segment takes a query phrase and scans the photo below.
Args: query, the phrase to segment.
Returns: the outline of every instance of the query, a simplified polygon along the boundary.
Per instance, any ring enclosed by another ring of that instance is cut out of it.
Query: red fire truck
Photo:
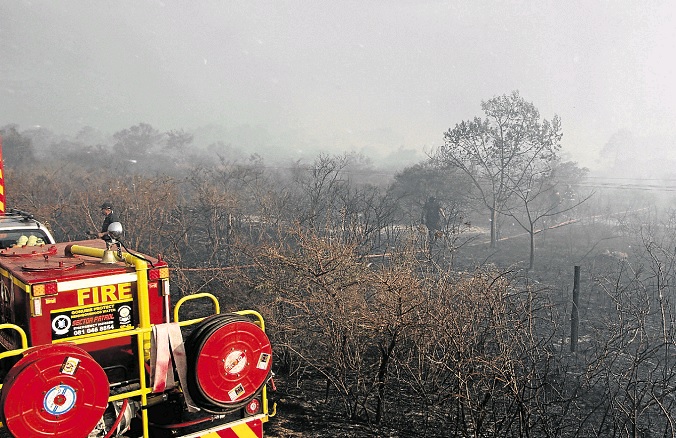
[[[0,433],[20,438],[57,437],[79,438],[112,437],[215,437],[263,437],[263,424],[274,415],[275,407],[268,404],[267,392],[272,383],[272,350],[261,315],[252,310],[221,314],[219,300],[209,292],[185,296],[172,305],[170,301],[169,266],[164,260],[122,249],[118,234],[112,233],[110,240],[90,240],[61,243],[38,242],[31,245],[19,242],[0,250],[0,365],[5,375],[0,392]],[[209,314],[188,315],[188,307],[210,308]],[[115,222],[109,230],[119,232],[119,224]]]

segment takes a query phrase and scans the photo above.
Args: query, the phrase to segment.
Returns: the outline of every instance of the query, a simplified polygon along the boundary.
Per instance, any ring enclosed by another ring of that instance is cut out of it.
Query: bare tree
[[[536,228],[548,218],[554,217],[570,211],[589,199],[591,195],[575,199],[571,187],[578,184],[581,177],[586,173],[586,169],[578,169],[574,163],[559,163],[555,161],[532,160],[524,165],[527,170],[520,175],[522,181],[513,183],[513,202],[505,205],[503,213],[513,219],[524,230],[528,233],[530,246],[529,251],[529,269],[533,269],[535,262],[535,236],[544,230]]]
[[[478,198],[489,211],[491,234],[491,247],[495,247],[498,241],[498,218],[513,197],[516,190],[524,185],[542,167],[536,164],[552,162],[557,159],[560,146],[561,135],[559,118],[555,115],[551,122],[540,118],[539,112],[533,104],[526,101],[519,95],[517,90],[510,94],[497,97],[481,103],[486,119],[475,118],[471,121],[463,121],[444,134],[445,144],[436,151],[433,158],[440,165],[458,167],[470,177]]]
[[[293,181],[298,188],[296,205],[298,209],[296,216],[299,221],[312,229],[319,230],[324,229],[340,222],[340,214],[339,195],[344,192],[346,187],[349,183],[343,171],[348,164],[349,156],[330,156],[322,154],[315,161],[312,166],[306,167],[298,164],[293,171]]]

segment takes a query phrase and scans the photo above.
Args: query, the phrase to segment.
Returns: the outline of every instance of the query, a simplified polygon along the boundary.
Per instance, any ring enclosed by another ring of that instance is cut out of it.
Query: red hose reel
[[[21,359],[14,365],[5,378],[0,399],[2,421],[13,436],[21,438],[28,437],[33,438],[61,436],[72,438],[86,438],[102,417],[108,403],[109,391],[109,383],[103,368],[84,350],[72,344],[54,344],[35,347],[26,351]]]
[[[186,353],[188,364],[188,387],[192,398],[199,407],[208,412],[221,413],[246,405],[261,389],[271,374],[272,352],[270,341],[264,331],[249,319],[236,314],[220,314],[208,318],[201,322],[186,340]]]

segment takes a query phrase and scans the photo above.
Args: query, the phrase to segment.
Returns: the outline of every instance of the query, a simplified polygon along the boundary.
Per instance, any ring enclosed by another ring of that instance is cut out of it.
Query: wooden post
[[[574,266],[574,271],[573,304],[572,308],[571,323],[570,350],[572,352],[576,352],[578,340],[579,332],[579,301],[580,279],[580,266]]]

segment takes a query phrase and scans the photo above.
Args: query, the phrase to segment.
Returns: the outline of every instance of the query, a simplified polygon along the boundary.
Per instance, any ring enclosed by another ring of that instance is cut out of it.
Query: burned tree
[[[434,154],[433,159],[440,165],[451,166],[461,169],[471,180],[475,195],[489,211],[491,228],[491,247],[496,247],[498,239],[498,220],[513,199],[516,191],[524,186],[534,173],[539,171],[540,164],[557,161],[562,135],[558,116],[554,117],[551,122],[540,118],[539,112],[533,104],[524,100],[516,90],[510,94],[496,97],[482,103],[485,119],[477,117],[470,121],[463,121],[444,134],[445,143]]]

